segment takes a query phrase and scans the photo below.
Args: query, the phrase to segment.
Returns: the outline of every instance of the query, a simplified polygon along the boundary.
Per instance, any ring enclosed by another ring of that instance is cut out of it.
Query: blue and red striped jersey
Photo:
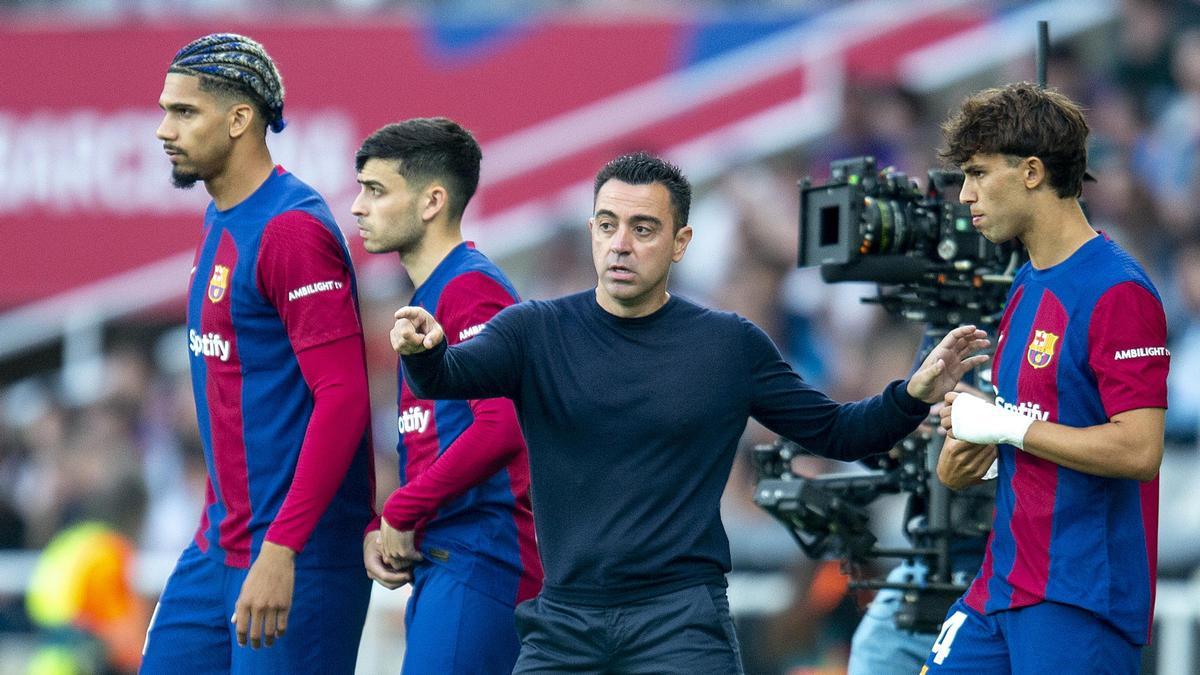
[[[291,514],[280,513],[292,487],[315,402],[296,354],[347,338],[362,340],[355,279],[345,241],[322,197],[294,176],[277,166],[265,182],[245,200],[224,212],[209,204],[189,288],[187,321],[192,381],[201,439],[208,471],[207,496],[195,542],[202,551],[225,565],[248,567],[276,518],[286,522],[270,540],[304,550],[296,563],[318,566],[361,565],[361,532],[372,516],[374,493],[372,460],[365,427],[353,448],[328,449],[347,456],[349,467],[342,476],[315,476],[315,481],[337,482],[328,506],[296,503]]]
[[[999,329],[992,371],[998,405],[1041,420],[1076,427],[1101,425],[1120,412],[1142,408],[1165,408],[1169,354],[1166,349],[1166,321],[1160,298],[1141,265],[1105,235],[1090,239],[1064,262],[1040,271],[1027,264],[1017,273]],[[1104,618],[1135,644],[1148,643],[1154,602],[1158,508],[1158,480],[1143,482],[1090,475],[1042,459],[1008,445],[1001,445],[995,521],[984,564],[964,599],[975,610],[987,613],[1031,605],[1046,600],[1082,607]]]
[[[392,527],[419,530],[421,550],[426,559],[451,568],[465,584],[508,603],[518,603],[539,594],[543,573],[536,545],[530,499],[528,454],[512,400],[500,398],[473,400],[425,400],[417,398],[406,383],[402,363],[398,367],[398,407],[400,488],[388,499],[383,515]],[[442,326],[449,346],[471,339],[502,309],[519,301],[518,295],[502,272],[469,241],[454,247],[416,291],[410,304],[426,308]]]

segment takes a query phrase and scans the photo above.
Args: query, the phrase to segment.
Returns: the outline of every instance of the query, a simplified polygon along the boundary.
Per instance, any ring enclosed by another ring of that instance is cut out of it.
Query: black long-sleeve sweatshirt
[[[623,319],[602,310],[591,290],[550,301],[524,302],[501,311],[477,337],[447,349],[444,340],[431,351],[403,358],[404,371],[415,393],[426,399],[470,399],[503,396],[514,400],[529,449],[535,525],[545,573],[544,595],[558,601],[613,606],[701,583],[722,584],[731,567],[728,541],[720,519],[719,504],[739,439],[749,417],[818,454],[846,461],[885,451],[920,424],[930,406],[907,395],[903,381],[892,382],[880,396],[841,405],[806,383],[787,365],[770,339],[754,324],[734,314],[710,310],[674,296],[651,316]]]

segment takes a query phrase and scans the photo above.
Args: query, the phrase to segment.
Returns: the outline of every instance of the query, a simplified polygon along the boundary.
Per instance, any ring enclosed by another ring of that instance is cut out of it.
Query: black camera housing
[[[892,283],[918,280],[916,274],[948,266],[955,269],[1003,269],[1014,246],[993,244],[972,228],[969,206],[958,203],[956,193],[964,178],[959,170],[929,169],[927,190],[923,192],[915,180],[894,169],[877,170],[874,157],[864,156],[832,161],[830,182],[814,186],[807,180],[800,185],[800,266],[828,265],[839,279]],[[857,269],[866,258],[878,261]]]
[[[927,190],[922,191],[914,179],[891,168],[878,171],[874,157],[864,156],[832,161],[830,182],[815,186],[808,178],[800,183],[800,208],[799,267],[818,266],[825,282],[862,281],[880,283],[879,297],[865,299],[909,320],[944,326],[972,323],[985,327],[998,322],[1013,275],[1027,257],[1017,240],[996,244],[986,239],[972,227],[969,207],[958,203],[957,194],[964,176],[957,170],[929,169]]]

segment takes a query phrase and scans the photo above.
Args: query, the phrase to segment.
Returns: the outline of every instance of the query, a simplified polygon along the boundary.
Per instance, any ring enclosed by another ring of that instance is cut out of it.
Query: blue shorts
[[[467,586],[457,579],[452,571],[435,563],[425,562],[415,567],[412,591],[406,610],[405,621],[407,638],[402,673],[406,675],[471,675],[510,674],[516,661],[520,645],[515,625],[514,604],[501,601]]]
[[[371,581],[361,568],[296,568],[294,592],[285,635],[275,641],[274,646],[257,648],[237,646],[235,625],[230,620],[248,570],[225,566],[206,556],[193,544],[183,552],[163,591],[149,629],[140,673],[173,675],[238,674],[309,673],[331,675],[354,673],[360,637],[371,592]]]
[[[1137,674],[1140,668],[1140,647],[1130,642],[1113,627],[1092,613],[1079,607],[1046,601],[1030,606],[983,615],[970,608],[960,599],[951,608],[920,675],[1040,673],[1062,675]]]

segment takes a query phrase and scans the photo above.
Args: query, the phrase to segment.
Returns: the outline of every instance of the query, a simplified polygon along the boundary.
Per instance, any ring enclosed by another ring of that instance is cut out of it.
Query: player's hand
[[[970,324],[952,330],[933,348],[920,367],[910,378],[907,385],[908,394],[931,405],[939,401],[948,393],[952,391],[963,375],[987,361],[989,356],[985,354],[972,355],[990,345],[986,332]]]
[[[381,519],[380,542],[382,558],[385,562],[395,568],[411,567],[414,563],[422,561],[423,557],[415,546],[415,532],[411,530],[398,530],[390,526],[385,518]]]
[[[235,613],[231,620],[235,623],[238,645],[245,647],[248,641],[251,647],[256,649],[263,645],[271,647],[277,637],[282,637],[285,632],[294,589],[294,562],[295,552],[286,547],[264,541],[258,556],[250,568],[235,605]]]
[[[937,411],[939,418],[939,427],[943,433],[948,433],[952,431],[952,426],[953,404],[960,392],[948,392],[944,397],[943,404]]]
[[[378,529],[367,533],[363,543],[364,555],[364,564],[369,577],[391,591],[412,581],[411,564],[400,568],[394,567],[384,560],[382,553],[382,535]]]
[[[432,315],[423,308],[412,306],[405,306],[396,311],[394,315],[396,322],[390,334],[392,347],[399,355],[412,355],[431,349],[444,339],[444,331]]]
[[[961,440],[949,434],[946,438],[938,460],[937,471],[939,480],[949,488],[959,490],[979,482],[987,472],[997,457],[997,449],[995,445],[986,445],[976,444]]]
[[[955,387],[953,392],[944,397],[942,401],[932,404],[930,411],[930,416],[938,416],[937,426],[931,426],[932,422],[928,417],[921,428],[931,431],[936,430],[939,435],[946,436],[949,430],[949,426],[943,427],[941,423],[941,412],[958,393],[967,393],[986,401],[992,401],[995,397],[975,387],[960,381]],[[950,413],[946,413],[948,418]]]

